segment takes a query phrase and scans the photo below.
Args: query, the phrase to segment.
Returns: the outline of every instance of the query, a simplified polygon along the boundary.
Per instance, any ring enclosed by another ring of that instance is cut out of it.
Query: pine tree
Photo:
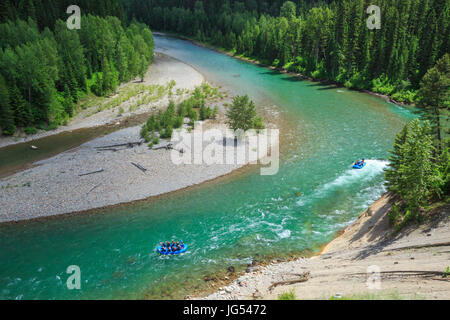
[[[139,61],[139,75],[141,79],[141,82],[143,82],[147,69],[148,64],[144,55],[141,55]]]
[[[405,156],[404,147],[408,134],[408,125],[405,125],[401,132],[397,135],[394,141],[394,148],[390,151],[389,162],[388,168],[385,170],[385,174],[386,182],[388,190],[397,193],[403,188],[408,186],[400,185],[400,180],[398,175],[398,171],[400,167],[403,163]]]
[[[397,194],[412,208],[416,209],[427,202],[431,196],[440,195],[443,182],[440,175],[438,164],[434,155],[434,148],[432,140],[430,123],[425,120],[422,126],[417,118],[410,123],[407,138],[402,148],[402,160],[397,172],[398,176],[398,185]]]
[[[118,74],[114,67],[109,62],[107,58],[105,58],[103,62],[102,73],[102,82],[103,94],[108,94],[115,91],[117,87],[119,82],[118,78]]]
[[[70,90],[67,84],[66,83],[64,90],[64,108],[65,112],[70,116],[68,117],[72,117],[74,112],[74,105],[73,100],[71,95]]]
[[[16,130],[14,123],[13,111],[11,109],[11,101],[10,101],[8,89],[2,76],[0,74],[0,130],[1,128],[4,135],[13,135]]]
[[[240,129],[246,131],[252,128],[254,121],[256,117],[256,112],[254,103],[249,99],[248,94],[244,96],[238,96],[234,97],[232,104],[227,110],[226,114],[228,119],[227,122],[231,129],[235,131]]]
[[[20,127],[24,127],[29,125],[33,123],[33,118],[30,106],[27,101],[23,98],[21,93],[17,86],[15,86],[10,89],[10,95],[11,105],[14,111],[14,117],[16,126]]]
[[[429,70],[423,78],[419,92],[419,102],[422,107],[421,112],[424,118],[430,121],[436,141],[437,149],[440,155],[442,148],[442,132],[448,129],[448,123],[450,107],[450,54],[447,53],[439,60],[435,66]]]

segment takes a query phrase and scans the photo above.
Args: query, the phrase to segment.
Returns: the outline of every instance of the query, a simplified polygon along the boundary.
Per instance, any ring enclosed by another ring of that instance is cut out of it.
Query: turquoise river
[[[232,265],[239,271],[254,260],[262,261],[276,257],[287,257],[314,251],[335,236],[338,231],[347,225],[384,192],[383,169],[395,135],[407,121],[414,117],[411,111],[367,94],[301,80],[241,61],[182,40],[155,35],[156,50],[188,63],[205,75],[209,81],[236,94],[248,93],[266,117],[273,116],[281,125],[281,160],[278,174],[271,176],[260,176],[258,166],[241,169],[239,173],[178,192],[147,200],[92,212],[17,223],[0,225],[0,299],[156,299],[179,298],[206,289],[205,276],[220,274]],[[155,246],[165,239],[181,239],[190,246],[184,255],[172,257],[159,257],[155,252]],[[81,271],[81,290],[68,290],[66,268],[71,265],[78,265]],[[352,170],[350,164],[356,159],[363,157],[370,160],[364,170]]]

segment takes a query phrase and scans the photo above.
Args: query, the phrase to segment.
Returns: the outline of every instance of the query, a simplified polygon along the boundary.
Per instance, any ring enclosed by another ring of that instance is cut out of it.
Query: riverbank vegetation
[[[82,25],[80,30],[69,30],[63,20],[35,20],[41,16],[52,17],[53,15],[67,17],[66,8],[62,1],[50,4],[53,9],[47,13],[42,10],[48,5],[35,0],[27,2],[27,8],[19,8],[6,1],[5,6],[8,10],[2,13],[2,22],[0,26],[0,35],[2,39],[0,54],[0,126],[4,135],[13,135],[18,127],[25,128],[25,132],[35,132],[36,128],[43,129],[52,129],[59,125],[67,123],[68,119],[74,115],[77,103],[83,98],[92,94],[99,96],[106,96],[114,93],[121,82],[126,82],[140,75],[141,80],[153,58],[153,37],[149,28],[143,24],[135,22],[124,28],[120,19],[110,16],[104,18],[88,14],[81,17]],[[92,8],[92,12],[102,12],[102,15],[115,14],[117,10],[106,5],[106,1],[98,1],[96,6],[88,4],[85,8]],[[35,10],[31,10],[29,5],[36,5]],[[64,9],[60,12],[55,10],[60,7]]]
[[[234,97],[231,106],[228,108],[226,113],[227,117],[227,123],[231,129],[235,131],[240,130],[246,131],[250,129],[254,129],[258,130],[264,128],[263,120],[261,116],[257,116],[256,109],[253,101],[249,99],[248,94],[243,96],[238,96]]]
[[[367,1],[363,0],[321,1],[300,0],[292,1],[269,1],[258,0],[236,1],[177,1],[155,0],[151,1],[123,0],[128,15],[146,23],[156,30],[173,32],[226,50],[240,56],[253,58],[265,64],[297,73],[319,80],[331,80],[351,88],[366,89],[390,96],[397,101],[409,103],[417,102],[417,91],[424,75],[449,49],[450,17],[450,6],[448,1],[434,0],[419,0],[397,1],[385,0]],[[381,10],[381,29],[369,30],[367,26],[369,15],[365,12],[369,5],[378,5]]]
[[[180,103],[176,106],[174,102],[170,101],[168,106],[165,111],[160,110],[156,111],[149,117],[147,121],[142,127],[140,133],[141,137],[152,147],[159,143],[159,138],[166,139],[171,139],[174,129],[180,129],[185,122],[185,119],[189,119],[189,129],[191,130],[194,126],[195,121],[199,120],[215,119],[218,114],[218,106],[212,108],[206,105],[207,100],[217,101],[215,100],[223,96],[217,88],[211,87],[209,84],[205,83],[191,91],[191,96]]]
[[[391,223],[399,230],[409,222],[414,220],[419,221],[423,219],[422,213],[429,207],[433,208],[433,203],[443,200],[447,201],[450,194],[449,122],[450,88],[450,55],[446,54],[436,65],[427,72],[422,81],[419,93],[424,108],[420,110],[423,119],[422,123],[417,119],[406,125],[396,138],[391,153],[389,167],[386,172],[388,190],[397,195],[401,200],[398,204],[393,206],[390,216]]]

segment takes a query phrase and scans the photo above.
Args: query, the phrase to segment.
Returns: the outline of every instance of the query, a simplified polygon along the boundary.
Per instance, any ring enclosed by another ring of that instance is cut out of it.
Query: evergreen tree
[[[105,94],[114,93],[119,83],[118,76],[118,74],[113,65],[110,64],[107,58],[105,58],[103,62],[102,75],[102,85],[103,93]]]
[[[73,116],[74,110],[74,105],[73,100],[68,86],[66,83],[64,91],[64,109],[67,114],[71,117]]]
[[[425,119],[429,120],[432,125],[432,129],[437,142],[438,153],[441,153],[442,149],[442,132],[447,131],[449,127],[450,95],[450,54],[446,53],[437,63],[436,66],[432,68],[427,72],[422,81],[419,93],[420,96],[419,101],[422,107],[421,112]]]
[[[0,74],[0,127],[4,135],[11,135],[15,133],[16,128],[14,124],[14,120],[13,113],[11,107],[8,89],[2,76]]]
[[[408,186],[400,185],[400,181],[398,173],[399,168],[403,164],[405,156],[405,152],[404,147],[406,140],[408,136],[408,125],[405,125],[401,132],[397,135],[394,141],[394,148],[390,152],[388,168],[385,170],[385,174],[386,182],[388,190],[392,192],[397,193]]]
[[[10,95],[11,105],[14,112],[14,119],[16,126],[20,127],[24,127],[29,125],[33,123],[33,118],[30,106],[27,102],[22,96],[17,86],[14,86],[10,91]]]
[[[144,55],[141,55],[139,61],[139,75],[141,79],[141,82],[143,82],[147,69],[148,64]]]
[[[387,173],[387,176],[389,189],[399,196],[407,205],[411,210],[415,211],[421,206],[427,203],[429,199],[435,196],[440,196],[442,192],[441,188],[444,183],[441,176],[439,163],[435,157],[434,146],[432,141],[431,128],[428,121],[424,121],[422,126],[417,118],[415,119],[397,137],[396,142],[396,148],[391,159],[394,161]]]
[[[231,129],[235,131],[240,129],[246,131],[252,128],[256,117],[257,116],[254,103],[249,98],[247,94],[243,96],[237,96],[233,98],[232,105],[228,108],[226,113],[227,119],[227,123]]]

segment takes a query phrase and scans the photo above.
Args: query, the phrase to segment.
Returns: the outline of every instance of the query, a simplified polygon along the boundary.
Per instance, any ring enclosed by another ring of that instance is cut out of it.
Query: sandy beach
[[[246,273],[229,285],[221,288],[216,292],[201,299],[216,300],[247,299],[278,299],[282,293],[294,293],[295,299],[448,299],[450,295],[449,277],[443,278],[443,274],[450,263],[450,218],[448,205],[433,213],[433,217],[418,227],[414,224],[394,236],[388,220],[388,213],[390,209],[390,196],[386,194],[374,203],[352,224],[345,229],[341,235],[327,245],[319,255],[311,258],[301,258],[287,262],[274,261],[266,266],[249,266]]]

